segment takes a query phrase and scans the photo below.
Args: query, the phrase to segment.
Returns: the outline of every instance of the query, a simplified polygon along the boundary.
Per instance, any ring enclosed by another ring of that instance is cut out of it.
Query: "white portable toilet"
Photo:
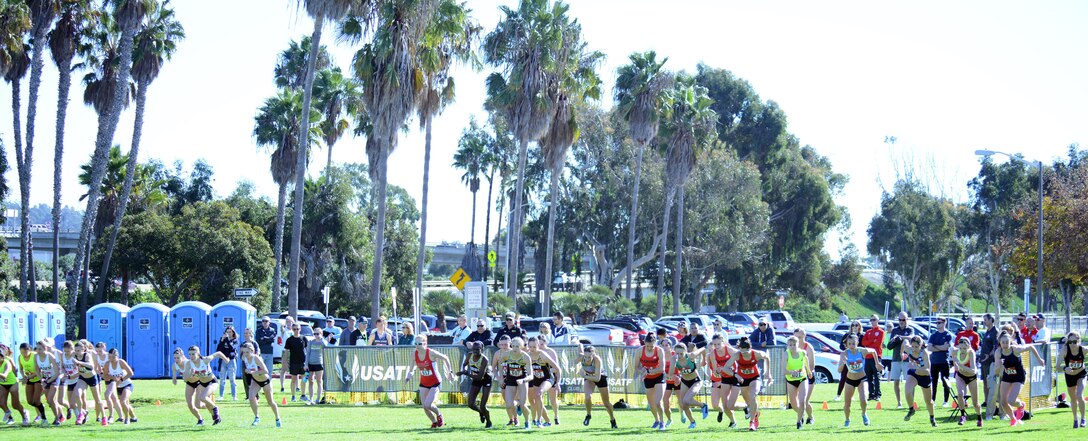
[[[15,340],[14,333],[15,324],[14,323],[14,313],[11,303],[4,302],[0,304],[0,343],[4,344],[10,347],[12,346]]]
[[[66,339],[65,334],[66,319],[64,310],[60,305],[51,303],[47,304],[42,304],[42,307],[47,314],[47,323],[46,336],[54,339],[55,347],[60,348]]]

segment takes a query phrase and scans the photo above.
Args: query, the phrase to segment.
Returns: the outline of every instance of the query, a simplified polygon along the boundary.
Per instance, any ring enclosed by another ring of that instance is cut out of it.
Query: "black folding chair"
[[[949,387],[947,378],[941,378],[942,384],[946,387],[950,394],[950,398],[955,404],[945,422],[958,422],[960,417],[966,417],[967,415],[966,405],[962,406],[959,405],[959,401],[957,395],[957,389],[954,387]],[[966,404],[970,397],[965,395],[963,402]],[[937,388],[934,385],[933,390],[934,395]],[[937,401],[934,399],[935,405]]]

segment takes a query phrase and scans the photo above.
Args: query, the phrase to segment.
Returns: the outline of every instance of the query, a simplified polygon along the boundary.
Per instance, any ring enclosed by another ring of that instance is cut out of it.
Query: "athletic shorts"
[[[504,379],[504,386],[509,387],[514,387],[518,386],[517,381],[524,378],[525,377],[515,377],[505,376]]]
[[[1025,383],[1026,377],[1025,373],[1021,372],[1015,375],[1002,374],[1000,380],[1001,382],[1008,383],[1018,383],[1022,384]]]
[[[738,384],[737,385],[737,386],[742,387],[747,387],[751,385],[753,383],[760,380],[760,378],[758,377],[754,377],[752,378],[741,378],[737,379]]]
[[[88,378],[80,376],[79,380],[86,384],[88,387],[92,387],[96,386],[99,382],[99,377],[96,375]]]
[[[422,383],[419,384],[419,388],[424,388],[429,389],[434,388],[438,388],[441,386],[441,382],[439,382],[435,384],[430,386],[425,385]]]
[[[794,386],[795,388],[800,387],[800,386],[804,380],[788,380],[787,378],[786,382],[790,385]]]
[[[659,384],[662,384],[664,381],[664,375],[659,375],[652,378],[644,378],[644,386],[646,389],[650,389],[654,387]]]
[[[310,372],[320,372],[324,370],[322,365],[318,364],[309,364],[307,365],[309,373]]]
[[[213,384],[217,384],[217,379],[213,378],[212,379],[206,382],[199,382],[199,385],[206,388]]]
[[[977,379],[977,374],[966,376],[962,374],[957,371],[956,375],[961,379],[962,379],[965,384],[969,384]]]
[[[122,386],[118,386],[117,388],[118,394],[121,390],[128,389],[131,394],[134,390],[134,386],[132,382],[131,381],[126,384],[126,385]]]
[[[1065,374],[1065,380],[1068,387],[1077,387],[1080,380],[1086,377],[1086,374],[1088,374],[1088,371],[1082,369],[1079,373],[1071,375],[1069,374]]]
[[[69,382],[65,381],[65,388],[69,391],[74,391],[77,381],[73,381]]]
[[[255,379],[252,375],[247,373],[248,374],[244,374],[244,382],[245,380],[247,385],[250,382],[257,385],[258,388],[262,388],[267,385],[271,383],[271,376],[267,377],[265,381],[259,381]]]
[[[738,378],[730,376],[732,377],[727,377],[723,378],[721,382],[720,382],[722,386],[735,386],[739,385],[739,383]]]
[[[300,363],[291,363],[290,366],[289,373],[294,376],[295,375],[301,375],[305,372],[304,368],[304,364]]]
[[[698,377],[692,379],[691,380],[681,379],[682,384],[690,388],[699,383],[702,380]]]
[[[58,376],[50,380],[43,381],[42,386],[45,388],[51,388],[60,386],[62,384],[61,377]]]
[[[908,375],[915,378],[918,386],[924,389],[930,387],[932,383],[932,377],[929,375],[922,375],[916,374],[914,370],[908,370]]]
[[[674,383],[676,384],[666,382],[666,390],[680,390],[680,384],[678,383]]]
[[[198,381],[191,382],[187,381],[186,382],[187,387],[195,389],[196,388],[200,386],[202,384]]]
[[[471,385],[478,388],[491,387],[493,379],[490,375],[486,375],[480,380],[476,381],[476,380],[472,381]]]
[[[847,385],[857,388],[858,387],[865,381],[865,378],[853,379],[850,378],[844,374],[844,380]]]
[[[530,387],[541,387],[545,381],[552,381],[551,377],[544,377],[542,378],[534,378],[528,382],[529,386]]]
[[[594,383],[593,383],[596,387],[606,389],[607,391],[608,385],[608,377],[603,375],[602,375],[598,381]]]
[[[889,381],[905,381],[905,376],[909,368],[909,363],[901,361],[893,361],[890,368]]]
[[[29,385],[37,384],[41,383],[41,378],[33,380],[28,380],[27,383]]]
[[[9,391],[13,388],[17,389],[18,383],[15,383],[11,384],[0,384],[0,388],[2,388]]]

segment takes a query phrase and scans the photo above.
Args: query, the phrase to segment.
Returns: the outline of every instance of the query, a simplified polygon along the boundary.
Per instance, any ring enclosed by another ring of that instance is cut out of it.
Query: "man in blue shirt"
[[[949,370],[948,353],[954,336],[946,328],[946,318],[937,318],[936,322],[937,328],[929,337],[928,345],[931,352],[931,374],[934,382],[932,391],[934,395],[938,385],[943,383],[944,397],[943,407],[948,407],[949,390],[947,382],[949,375]]]

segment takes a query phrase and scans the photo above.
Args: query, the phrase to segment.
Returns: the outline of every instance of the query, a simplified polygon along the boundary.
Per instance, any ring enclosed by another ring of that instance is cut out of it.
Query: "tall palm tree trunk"
[[[331,167],[332,161],[332,156],[333,144],[328,144],[327,147],[327,160],[325,169],[325,173],[328,174],[328,172]]]
[[[515,196],[512,208],[512,214],[509,222],[511,227],[510,242],[511,246],[510,253],[510,266],[509,272],[513,274],[512,278],[513,283],[507,286],[508,295],[516,301],[517,282],[517,277],[519,265],[520,247],[520,239],[524,216],[523,207],[523,200],[525,171],[527,159],[528,140],[523,139],[519,141],[519,151],[517,179],[515,187]]]
[[[31,56],[30,76],[28,96],[29,100],[27,114],[25,149],[18,164],[19,169],[21,199],[23,206],[21,217],[22,230],[25,237],[27,252],[25,261],[30,274],[29,287],[33,301],[37,303],[37,287],[34,272],[32,239],[30,230],[29,219],[30,182],[32,173],[34,137],[35,133],[37,106],[42,73],[44,66],[44,53],[47,47],[47,34],[54,15],[49,4],[29,2],[32,7],[41,5],[45,11],[35,11],[34,20],[41,22],[34,23],[32,35],[34,43]],[[27,296],[23,292],[23,301]]]
[[[133,42],[135,31],[135,26],[126,25],[122,31],[122,36],[117,50],[121,57],[116,87],[109,108],[99,115],[95,148],[91,163],[91,170],[87,201],[87,205],[81,227],[80,238],[77,244],[75,269],[78,276],[87,267],[83,259],[90,249],[83,247],[90,242],[91,230],[97,214],[98,201],[101,191],[101,184],[105,175],[109,148],[112,143],[123,107],[124,98],[127,91],[131,72]],[[70,330],[85,322],[85,308],[76,309],[76,300],[85,305],[84,285],[80,284],[75,294],[70,295],[67,325]],[[79,334],[81,338],[86,336],[86,330],[79,326]]]
[[[115,248],[118,236],[130,197],[138,162],[139,149],[141,140],[148,84],[142,83],[138,85],[136,101],[135,119],[130,150],[128,156],[124,181],[120,198],[104,256],[99,278],[98,296],[104,296],[110,279],[109,270],[112,254]]]
[[[378,182],[375,201],[377,208],[377,216],[375,228],[375,254],[372,271],[371,290],[371,318],[376,322],[381,312],[381,297],[382,265],[384,254],[384,244],[386,213],[387,173],[389,137],[383,135],[380,142],[379,151],[379,157],[377,163],[378,168],[377,172]]]
[[[19,289],[20,301],[26,302],[28,271],[28,255],[29,223],[28,211],[29,199],[29,191],[23,187],[22,146],[21,102],[21,94],[20,79],[16,78],[11,81],[12,93],[12,108],[14,144],[21,192],[20,233],[20,246]]]
[[[496,224],[496,237],[494,242],[497,251],[501,245],[497,238],[502,235],[503,217],[506,209],[505,204],[505,199],[500,195],[497,208],[498,218]],[[495,271],[495,279],[493,285],[494,287],[493,292],[499,292],[498,259],[497,260]],[[505,179],[500,179],[500,194],[502,188],[505,188]],[[508,272],[508,260],[502,264],[507,265],[503,268]]]
[[[676,251],[675,262],[673,272],[673,314],[676,315],[680,314],[680,297],[682,292],[681,283],[684,229],[685,195],[685,187],[682,182],[676,190],[678,195],[677,206],[676,246]]]
[[[488,190],[487,199],[485,203],[485,234],[484,253],[485,257],[490,256],[490,226],[491,208],[493,184],[494,173],[493,171],[488,177]],[[488,263],[484,270],[482,282],[486,282],[492,267],[490,259],[488,257]]]
[[[663,302],[664,284],[665,258],[667,247],[667,241],[669,229],[669,221],[673,204],[674,188],[667,189],[665,209],[664,213],[662,231],[662,243],[661,252],[658,256],[658,269],[656,290],[657,302],[656,312],[658,317],[663,316],[664,308]]]
[[[474,237],[476,220],[477,208],[477,190],[472,190],[472,210],[470,226],[470,239],[469,243],[474,245]]]
[[[556,219],[556,206],[558,202],[558,190],[559,178],[564,164],[560,163],[560,165],[551,171],[551,180],[550,184],[548,232],[546,246],[544,291],[544,295],[541,307],[541,316],[550,316],[550,310],[553,276],[553,262],[554,234]]]
[[[59,69],[58,95],[56,117],[56,130],[54,160],[53,193],[52,221],[53,239],[52,251],[53,255],[52,264],[53,296],[53,303],[60,304],[60,283],[59,266],[60,250],[59,246],[61,214],[61,194],[65,127],[69,93],[71,86],[71,56],[58,63],[63,67]]]
[[[415,283],[416,291],[413,295],[413,302],[419,301],[422,297],[423,290],[422,283],[425,262],[426,250],[426,237],[428,213],[429,173],[429,169],[431,153],[432,129],[432,119],[428,116],[425,125],[425,151],[423,169],[423,181],[421,201],[421,214],[420,229],[419,250],[417,258],[417,270]],[[384,207],[384,198],[378,202],[381,207]]]
[[[296,164],[295,193],[291,242],[288,277],[288,311],[290,316],[296,316],[298,308],[298,285],[304,194],[310,123],[312,88],[317,57],[319,53],[324,17],[314,17],[314,29],[311,39],[311,50],[307,60],[307,66],[303,89],[303,100],[300,121],[302,128],[299,132],[298,151]]]
[[[283,184],[279,186],[277,211],[274,245],[274,254],[275,262],[272,286],[271,289],[273,304],[272,309],[275,311],[280,311],[282,305],[281,301],[282,293],[281,283],[282,277],[282,259],[285,214],[287,191],[287,184]]]
[[[641,305],[642,296],[641,289],[633,289],[634,255],[634,246],[636,235],[640,183],[645,143],[639,143],[638,148],[634,185],[631,203],[629,225],[627,248],[627,264],[626,285],[629,292],[625,297],[629,298],[633,295],[636,305]]]

